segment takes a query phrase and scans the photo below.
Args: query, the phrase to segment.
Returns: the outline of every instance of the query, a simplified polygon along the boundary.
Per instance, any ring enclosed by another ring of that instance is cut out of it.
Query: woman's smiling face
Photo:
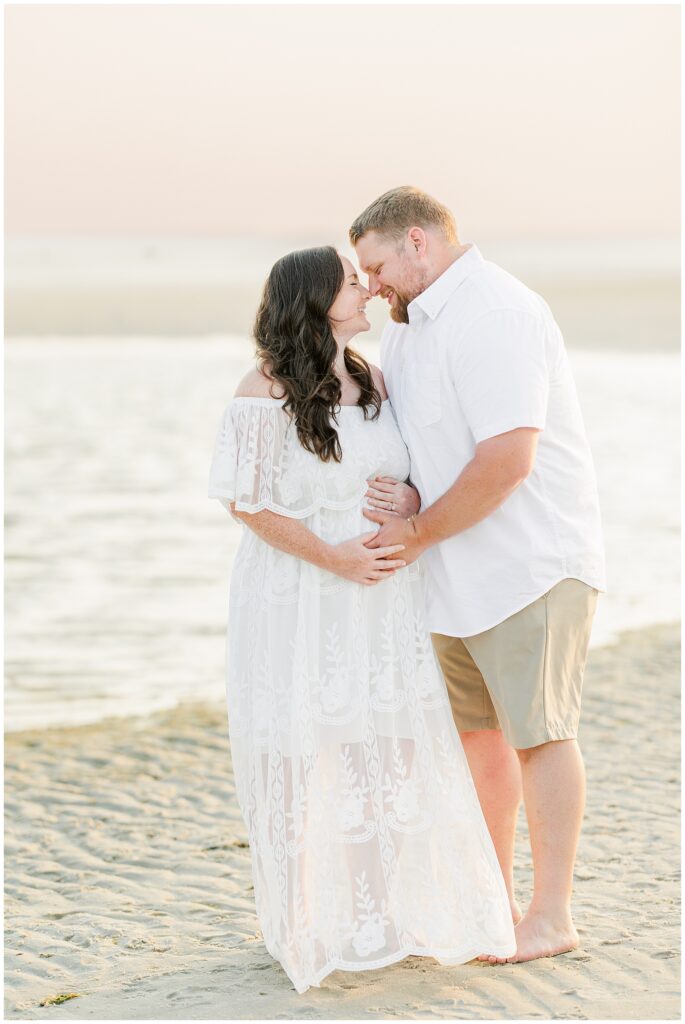
[[[344,274],[343,284],[328,312],[334,334],[342,336],[347,340],[356,334],[370,329],[370,323],[365,313],[365,308],[371,296],[370,292],[359,280],[357,272],[351,261],[344,256],[340,256]]]

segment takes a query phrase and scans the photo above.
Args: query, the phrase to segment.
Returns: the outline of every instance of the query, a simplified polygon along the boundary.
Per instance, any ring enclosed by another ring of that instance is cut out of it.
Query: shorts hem
[[[550,742],[573,739],[578,739],[578,731],[568,730],[560,734],[555,733],[553,734],[548,733],[543,737],[534,739],[526,738],[525,743],[519,743],[505,735],[507,741],[513,748],[518,750],[527,749]]]
[[[491,719],[478,719],[464,721],[455,721],[458,731],[463,732],[470,731],[497,730],[501,731],[501,725]]]

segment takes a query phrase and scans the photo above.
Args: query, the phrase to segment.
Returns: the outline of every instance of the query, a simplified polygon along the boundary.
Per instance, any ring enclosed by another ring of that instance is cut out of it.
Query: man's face
[[[368,287],[372,296],[380,295],[389,302],[391,319],[399,323],[409,323],[407,307],[428,285],[427,275],[407,231],[404,239],[399,240],[370,231],[358,240],[355,247],[360,267],[368,276]]]

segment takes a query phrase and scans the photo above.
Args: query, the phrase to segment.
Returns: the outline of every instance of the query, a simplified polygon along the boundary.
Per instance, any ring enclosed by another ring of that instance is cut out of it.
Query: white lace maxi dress
[[[463,963],[482,953],[511,956],[516,948],[506,888],[452,716],[443,678],[423,618],[423,573],[417,562],[372,588],[346,580],[272,547],[244,526],[231,577],[227,653],[227,699],[231,748],[238,797],[249,835],[257,913],[266,946],[301,994],[336,969],[355,971],[381,967],[411,955],[433,956],[443,964]],[[361,406],[342,406],[336,419],[344,460],[326,464],[303,448],[281,400],[245,397],[229,401],[218,433],[208,495],[250,513],[265,509],[298,520],[332,545],[377,528],[362,515],[368,478],[377,474],[407,479],[410,461],[388,400],[377,420],[365,420]]]

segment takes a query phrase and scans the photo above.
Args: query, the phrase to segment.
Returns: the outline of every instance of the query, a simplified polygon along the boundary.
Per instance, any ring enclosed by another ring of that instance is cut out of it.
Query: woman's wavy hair
[[[341,382],[333,370],[338,350],[327,313],[344,283],[344,269],[337,251],[331,245],[294,251],[284,256],[274,264],[267,279],[253,329],[260,370],[265,367],[285,393],[284,407],[294,418],[299,439],[303,446],[324,461],[342,461],[342,450],[334,424],[342,392]],[[364,409],[364,419],[376,419],[380,413],[381,399],[368,364],[362,356],[346,347],[344,354],[345,369],[358,384],[361,392],[357,404]]]

